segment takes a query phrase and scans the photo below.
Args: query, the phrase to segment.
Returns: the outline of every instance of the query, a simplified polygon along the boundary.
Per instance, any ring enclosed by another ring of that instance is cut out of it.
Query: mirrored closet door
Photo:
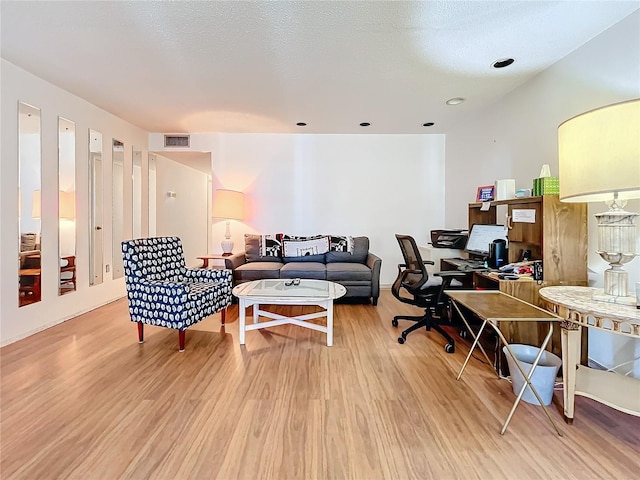
[[[89,246],[90,260],[89,264],[90,270],[90,285],[95,285],[103,283],[103,175],[102,152],[102,133],[93,130],[89,130],[89,175],[90,221],[90,242]]]
[[[59,116],[58,121],[58,138],[59,200],[58,205],[59,227],[59,254],[60,260],[59,283],[59,296],[76,290],[76,213],[75,170],[76,154],[75,143],[76,139],[75,132],[75,123]]]
[[[41,120],[40,109],[19,101],[18,110],[18,147],[19,163],[18,180],[19,250],[19,280],[18,305],[23,306],[37,302],[41,300],[41,189]]]
[[[123,262],[121,250],[121,243],[124,239],[124,144],[118,140],[112,139],[112,261],[113,267],[112,274],[112,278],[120,278],[124,275],[123,268]]]
[[[149,154],[148,161],[148,197],[149,205],[148,209],[149,213],[149,237],[155,237],[157,229],[156,226],[156,179],[157,159],[155,154]]]
[[[132,149],[132,205],[133,213],[132,238],[136,239],[142,237],[142,150],[138,147],[133,146]]]

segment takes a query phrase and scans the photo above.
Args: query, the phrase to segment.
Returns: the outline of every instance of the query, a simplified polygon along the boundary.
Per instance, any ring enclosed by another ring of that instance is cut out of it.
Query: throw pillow
[[[338,236],[332,235],[329,236],[330,242],[330,246],[329,250],[337,252],[345,252],[353,255],[354,247],[354,242],[353,237],[349,236]]]
[[[353,248],[351,252],[329,251],[326,255],[326,262],[329,263],[339,262],[346,263],[365,263],[368,257],[369,245],[369,241],[368,237],[363,236],[359,237],[351,237],[353,244]]]
[[[282,243],[281,234],[275,234],[273,235],[261,235],[259,243],[260,247],[260,255],[264,257],[282,257]]]
[[[283,240],[283,245],[284,257],[298,257],[305,256],[322,255],[329,251],[329,237],[322,236],[315,238],[306,238],[295,240],[289,240],[287,239]]]
[[[280,262],[282,253],[281,246],[280,234],[271,235],[245,234],[245,257],[247,262]]]

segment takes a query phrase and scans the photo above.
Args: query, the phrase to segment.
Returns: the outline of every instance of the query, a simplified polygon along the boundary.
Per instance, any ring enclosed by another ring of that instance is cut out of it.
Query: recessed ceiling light
[[[434,122],[428,122],[426,123],[425,123],[421,126],[429,127],[434,125]]]
[[[363,122],[359,124],[361,125],[359,126],[365,127],[370,126],[370,123],[368,122]]]
[[[298,126],[306,126],[307,124],[303,122],[299,122],[295,124]]]
[[[466,100],[464,98],[460,97],[455,97],[446,101],[446,104],[449,105],[457,105],[462,103]]]
[[[497,69],[502,68],[504,68],[514,63],[516,61],[512,58],[503,58],[505,59],[500,59],[496,61],[492,64],[492,67]]]

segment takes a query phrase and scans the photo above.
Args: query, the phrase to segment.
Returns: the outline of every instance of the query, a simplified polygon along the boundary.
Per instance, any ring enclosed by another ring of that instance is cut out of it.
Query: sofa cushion
[[[234,270],[234,279],[237,281],[247,281],[263,279],[276,279],[280,278],[280,270],[283,266],[282,262],[270,261],[265,262],[257,261],[242,264]]]
[[[329,251],[325,256],[327,263],[341,262],[344,263],[359,263],[363,264],[366,262],[369,251],[369,239],[365,236],[361,236],[359,237],[354,237],[353,240],[354,246],[353,253],[336,251]]]
[[[365,265],[360,263],[335,262],[326,264],[326,279],[329,281],[370,281],[372,273],[370,268]]]
[[[281,246],[281,234],[269,235],[245,234],[245,257],[247,262],[281,262],[282,249]]]
[[[308,262],[292,262],[284,264],[280,271],[280,278],[296,278],[315,279],[326,280],[326,269],[324,263]]]

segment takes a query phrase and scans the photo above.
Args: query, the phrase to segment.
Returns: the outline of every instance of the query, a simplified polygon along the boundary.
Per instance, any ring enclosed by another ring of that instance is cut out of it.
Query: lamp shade
[[[34,190],[33,194],[32,203],[32,218],[35,219],[40,219],[41,217],[41,190]]]
[[[244,218],[244,208],[243,193],[231,190],[219,189],[214,192],[212,211],[212,216],[215,218],[241,220]]]
[[[640,198],[640,98],[589,111],[567,120],[558,127],[560,199],[566,202],[591,202],[612,200],[616,192],[620,200]]]
[[[69,192],[60,190],[59,193],[59,215],[60,219],[73,220],[75,219],[75,195],[73,191]]]

